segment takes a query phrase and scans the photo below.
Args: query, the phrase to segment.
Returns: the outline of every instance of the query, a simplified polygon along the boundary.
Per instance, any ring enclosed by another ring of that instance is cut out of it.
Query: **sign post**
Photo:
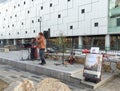
[[[90,53],[86,55],[86,61],[85,59],[84,69],[83,76],[85,77],[85,81],[90,81],[91,82],[98,83],[101,79],[102,64],[102,56],[103,58],[102,54],[94,54],[96,53],[92,54],[94,53]],[[95,50],[94,51],[95,53]]]

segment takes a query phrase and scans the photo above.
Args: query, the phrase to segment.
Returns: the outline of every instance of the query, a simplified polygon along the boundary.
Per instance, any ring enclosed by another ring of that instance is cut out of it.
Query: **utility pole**
[[[71,55],[73,55],[74,47],[73,49],[74,45],[74,41],[73,34],[73,29],[71,29],[72,31],[72,42],[71,40],[72,44],[72,50]]]
[[[41,26],[42,18],[41,16],[39,21],[40,23],[40,33],[41,31]]]

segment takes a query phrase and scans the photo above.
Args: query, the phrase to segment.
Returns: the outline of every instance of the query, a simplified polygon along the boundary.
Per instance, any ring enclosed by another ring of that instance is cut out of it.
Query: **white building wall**
[[[60,35],[59,34],[62,32],[65,36],[79,36],[92,35],[96,35],[107,34],[108,28],[107,30],[108,23],[107,25],[108,13],[108,0],[69,0],[71,1],[65,0],[19,0],[9,0],[6,2],[4,2],[0,4],[0,26],[0,39],[4,39],[23,38],[36,37],[36,36],[40,31],[40,24],[38,21],[39,18],[42,17],[41,22],[41,26],[42,32],[48,30],[50,27],[50,31],[51,37],[55,37]],[[97,23],[97,26],[95,26],[95,23]],[[69,28],[72,26],[72,29]],[[50,4],[52,4],[51,6],[50,8]],[[81,13],[82,11],[83,9],[83,13]],[[60,18],[58,18],[59,16],[60,14]],[[43,8],[43,9],[40,8],[44,7]]]

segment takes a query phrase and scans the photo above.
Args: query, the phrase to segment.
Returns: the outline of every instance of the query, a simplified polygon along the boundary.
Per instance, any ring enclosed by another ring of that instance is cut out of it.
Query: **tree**
[[[67,44],[66,37],[62,34],[64,33],[60,33],[60,36],[57,38],[56,39],[55,44],[59,46],[60,49],[61,47],[60,53],[61,51],[63,55],[62,56],[62,64],[64,64],[64,55],[66,48]]]

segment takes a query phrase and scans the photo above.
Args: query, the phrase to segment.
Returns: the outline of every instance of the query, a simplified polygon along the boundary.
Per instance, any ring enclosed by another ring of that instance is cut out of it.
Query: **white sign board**
[[[99,53],[99,47],[91,47],[90,52],[91,53]]]
[[[88,54],[87,53],[85,62],[84,66],[84,70],[83,75],[86,76],[90,75],[92,78],[99,78],[97,79],[101,78],[101,74],[102,64],[102,56],[103,58],[102,54]]]

